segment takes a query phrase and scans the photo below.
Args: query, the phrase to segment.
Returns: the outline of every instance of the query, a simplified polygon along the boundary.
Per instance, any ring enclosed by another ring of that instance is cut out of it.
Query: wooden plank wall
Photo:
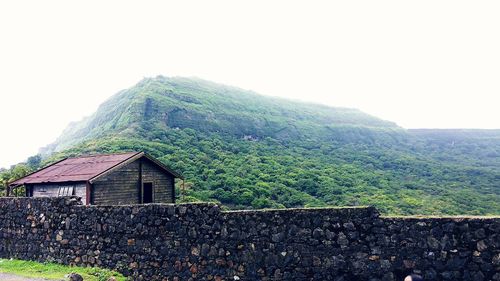
[[[86,184],[83,182],[72,182],[68,183],[67,182],[63,183],[41,184],[36,184],[32,185],[33,193],[33,197],[58,197],[59,187],[66,186],[75,186],[75,196],[78,196],[82,198],[82,202],[85,202],[86,194]]]
[[[124,166],[109,174],[96,180],[93,184],[93,198],[91,198],[92,204],[101,205],[114,205],[135,204],[139,204],[139,162],[138,160]]]
[[[173,203],[176,201],[173,199],[174,193],[174,176],[166,172],[148,159],[144,158],[143,161],[143,183],[152,182],[154,191],[153,198],[155,203]]]

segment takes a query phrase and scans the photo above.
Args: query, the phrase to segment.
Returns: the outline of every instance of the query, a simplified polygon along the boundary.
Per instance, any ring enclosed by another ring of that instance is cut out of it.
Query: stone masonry
[[[78,198],[62,198],[0,198],[0,256],[83,266],[98,266],[117,270],[137,280],[373,280],[402,280],[406,274],[415,272],[424,276],[426,280],[500,280],[500,218],[439,218],[381,217],[375,208],[351,208],[298,209],[224,212],[216,204],[161,204],[114,206],[83,206]]]

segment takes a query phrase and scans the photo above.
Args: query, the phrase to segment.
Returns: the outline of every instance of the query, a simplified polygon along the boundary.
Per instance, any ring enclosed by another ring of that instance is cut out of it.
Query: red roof
[[[145,154],[141,152],[129,152],[131,153],[114,154],[100,155],[86,156],[75,158],[68,158],[53,164],[35,172],[25,177],[12,182],[10,185],[17,185],[37,183],[50,183],[76,181],[88,181],[108,171],[116,166],[125,162],[130,159],[136,158],[136,156],[142,157]]]

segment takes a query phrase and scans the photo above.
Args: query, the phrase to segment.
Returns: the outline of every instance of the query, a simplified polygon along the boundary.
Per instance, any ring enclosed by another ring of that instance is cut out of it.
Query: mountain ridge
[[[352,117],[357,115],[361,118],[371,119],[371,123],[362,124],[363,127],[379,127],[382,125],[389,126],[395,129],[402,129],[392,122],[383,120],[367,114],[357,109],[342,107],[334,107],[321,104],[307,103],[276,97],[272,97],[261,95],[249,90],[246,90],[236,87],[218,84],[210,81],[194,77],[192,78],[177,77],[169,78],[162,76],[158,76],[155,78],[145,78],[132,87],[148,90],[149,84],[159,81],[169,81],[173,85],[188,81],[204,89],[208,85],[217,87],[217,95],[229,95],[229,97],[233,97],[241,98],[241,95],[245,95],[246,102],[253,97],[267,100],[273,103],[286,103],[290,106],[300,106],[312,110],[311,108],[320,108],[325,111],[337,111],[339,113],[348,113]],[[104,116],[96,116],[96,113],[105,112],[112,113],[116,111],[109,108],[111,104],[116,107],[121,107],[120,103],[117,105],[112,102],[125,98],[123,95],[130,99],[132,98],[128,95],[139,95],[134,98],[140,98],[142,92],[130,92],[127,90],[122,90],[100,105],[96,112],[92,115],[88,116],[77,122],[73,122],[66,128],[58,139],[53,143],[64,143],[65,139],[75,138],[79,136],[78,131],[87,129],[89,128],[81,128],[86,122],[96,118],[101,119],[108,119]],[[197,103],[197,99],[181,95],[176,95],[172,90],[167,88],[164,93],[174,94],[173,97],[187,103]],[[46,155],[47,148],[42,148],[42,154]],[[234,94],[233,91],[238,91],[239,97]],[[348,120],[331,120],[334,121],[341,121],[345,122]],[[309,115],[314,115],[314,112],[309,112]],[[355,125],[351,123],[346,123],[346,125]],[[91,128],[93,124],[88,124]],[[120,119],[115,122],[119,123]],[[148,94],[155,94],[154,92]]]

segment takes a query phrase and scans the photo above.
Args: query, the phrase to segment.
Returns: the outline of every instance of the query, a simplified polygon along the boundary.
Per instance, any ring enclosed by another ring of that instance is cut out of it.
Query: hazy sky
[[[19,162],[36,153],[39,147],[52,142],[68,124],[94,112],[99,104],[117,91],[131,86],[144,77],[160,75],[173,76],[193,76],[246,88],[264,94],[357,108],[382,118],[393,121],[406,128],[500,128],[500,7],[500,1],[372,1],[122,1],[16,1],[0,1],[0,116],[2,127],[0,151],[0,167]]]

